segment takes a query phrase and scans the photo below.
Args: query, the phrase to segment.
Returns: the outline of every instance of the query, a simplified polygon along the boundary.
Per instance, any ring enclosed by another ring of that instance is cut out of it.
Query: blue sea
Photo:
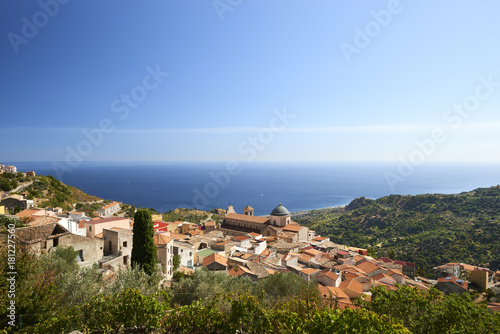
[[[377,198],[392,194],[410,195],[430,193],[459,193],[481,187],[488,187],[500,184],[500,164],[450,163],[427,163],[406,170],[397,163],[340,163],[264,162],[242,163],[208,162],[83,162],[73,167],[66,166],[63,172],[55,170],[52,162],[2,162],[17,166],[18,171],[34,170],[39,175],[53,175],[67,184],[77,187],[87,193],[106,199],[116,200],[139,207],[153,208],[160,212],[165,212],[179,207],[196,208],[204,210],[220,207],[225,209],[230,202],[239,213],[247,205],[253,206],[256,215],[265,215],[270,213],[280,202],[290,211],[297,211],[344,205],[358,197]]]

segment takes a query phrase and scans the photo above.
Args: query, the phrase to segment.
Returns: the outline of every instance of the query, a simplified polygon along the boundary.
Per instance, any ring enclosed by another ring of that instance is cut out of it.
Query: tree
[[[141,267],[148,275],[152,275],[155,271],[155,267],[157,266],[157,259],[156,255],[157,251],[154,241],[154,228],[151,215],[148,209],[138,209],[134,216],[133,237],[133,245],[131,259],[133,269],[137,266]]]
[[[174,255],[173,260],[173,270],[175,271],[179,268],[181,263],[181,259],[180,255],[176,254],[178,255]]]

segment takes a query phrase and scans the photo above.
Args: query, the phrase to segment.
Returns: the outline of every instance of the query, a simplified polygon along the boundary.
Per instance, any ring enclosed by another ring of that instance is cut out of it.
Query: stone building
[[[277,237],[281,232],[286,232],[287,237],[294,241],[308,241],[309,237],[309,229],[298,224],[291,219],[291,214],[281,203],[275,208],[274,208],[268,217],[262,216],[255,216],[253,207],[248,206],[243,209],[244,214],[239,214],[235,212],[233,207],[229,205],[228,209],[220,228],[223,233],[230,236],[238,236],[253,233],[259,234],[265,237]]]

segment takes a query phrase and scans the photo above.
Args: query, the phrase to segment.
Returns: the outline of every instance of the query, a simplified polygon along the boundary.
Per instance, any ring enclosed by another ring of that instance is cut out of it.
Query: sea
[[[114,200],[140,207],[152,208],[162,213],[177,208],[194,208],[205,210],[216,208],[226,208],[230,203],[239,214],[248,205],[254,208],[256,215],[267,215],[280,203],[292,212],[346,205],[359,196],[374,199],[392,194],[411,195],[433,193],[452,194],[500,184],[500,163],[426,163],[416,166],[410,164],[381,162],[175,162],[84,162],[69,164],[65,162],[11,162],[2,163],[16,166],[19,171],[34,170],[37,175],[52,175],[67,184],[78,188],[87,193],[106,199]]]

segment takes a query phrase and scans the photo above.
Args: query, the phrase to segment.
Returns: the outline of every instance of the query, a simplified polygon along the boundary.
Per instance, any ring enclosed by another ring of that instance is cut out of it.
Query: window
[[[127,241],[123,241],[123,247],[126,248],[127,246]]]
[[[92,231],[92,227],[90,225],[89,227],[89,231],[91,232]]]

